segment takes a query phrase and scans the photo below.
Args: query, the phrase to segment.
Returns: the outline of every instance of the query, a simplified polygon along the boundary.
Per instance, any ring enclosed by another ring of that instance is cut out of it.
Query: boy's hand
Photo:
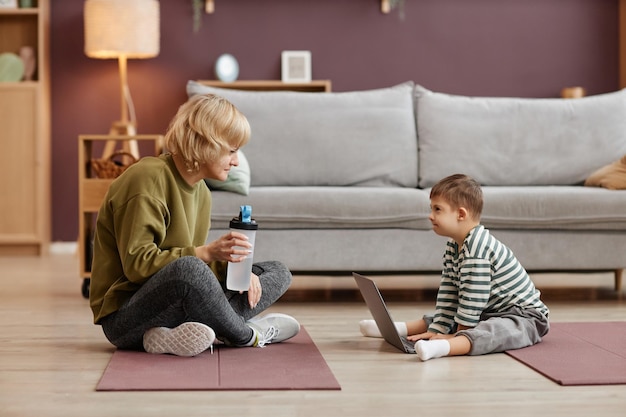
[[[425,332],[420,334],[412,335],[407,337],[408,340],[411,341],[415,342],[419,340],[428,340],[432,338],[435,338],[438,334],[439,333],[429,332]]]
[[[452,334],[443,334],[432,332],[425,332],[420,334],[409,336],[406,338],[411,341],[425,340],[448,339],[452,338],[456,335]]]

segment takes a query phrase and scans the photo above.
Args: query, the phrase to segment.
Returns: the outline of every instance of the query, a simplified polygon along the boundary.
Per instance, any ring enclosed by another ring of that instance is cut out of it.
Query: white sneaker
[[[258,347],[264,347],[266,344],[282,342],[296,336],[300,330],[300,325],[296,319],[286,314],[274,313],[259,317],[255,317],[246,323],[256,331],[256,340],[253,346]]]
[[[150,353],[161,354],[166,353],[181,356],[189,357],[197,355],[212,347],[215,337],[215,332],[210,327],[198,322],[186,322],[172,329],[164,327],[160,327],[152,328],[145,332],[143,338],[143,345],[146,352]]]

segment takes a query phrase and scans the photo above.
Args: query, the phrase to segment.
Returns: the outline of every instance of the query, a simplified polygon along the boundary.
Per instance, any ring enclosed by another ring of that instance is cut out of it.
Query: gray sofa
[[[249,119],[252,129],[251,142],[242,149],[242,162],[226,183],[210,183],[213,199],[211,239],[225,232],[241,204],[250,204],[260,227],[257,237],[254,260],[281,259],[295,272],[347,273],[351,271],[397,273],[440,271],[445,240],[431,231],[429,219],[429,188],[439,179],[458,172],[474,176],[483,186],[485,200],[482,224],[512,249],[528,271],[615,271],[615,286],[620,291],[622,269],[626,266],[626,191],[582,186],[589,174],[626,154],[626,90],[578,99],[541,99],[466,97],[433,92],[410,82],[377,90],[331,93],[275,92],[255,92],[213,88],[191,81],[187,85],[188,94],[216,93],[233,102]]]

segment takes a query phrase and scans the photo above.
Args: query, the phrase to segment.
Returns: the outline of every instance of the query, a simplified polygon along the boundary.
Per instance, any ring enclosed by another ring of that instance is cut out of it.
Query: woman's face
[[[202,169],[204,178],[213,179],[221,181],[225,181],[227,178],[231,168],[239,165],[237,148],[231,148],[228,152],[224,154],[216,160],[210,163],[203,165]]]

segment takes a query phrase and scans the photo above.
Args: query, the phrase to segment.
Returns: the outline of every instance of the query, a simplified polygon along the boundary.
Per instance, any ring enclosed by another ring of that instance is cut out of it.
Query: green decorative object
[[[15,82],[19,81],[23,78],[24,72],[24,65],[23,61],[19,57],[19,56],[13,53],[2,53],[0,56],[0,82]]]

